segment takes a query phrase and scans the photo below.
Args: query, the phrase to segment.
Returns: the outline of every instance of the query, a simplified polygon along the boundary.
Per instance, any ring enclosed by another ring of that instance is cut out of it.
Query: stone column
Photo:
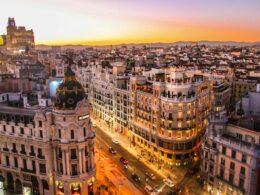
[[[65,158],[66,158],[65,154],[65,150],[62,150],[62,160],[63,164],[62,162],[63,166],[63,175],[66,175],[67,173],[66,165],[66,161]]]
[[[79,148],[79,158],[78,156],[79,164],[79,174],[82,174],[82,150],[83,149]]]
[[[71,175],[70,169],[70,165],[69,152],[67,151],[65,152],[66,156],[67,170],[67,174],[70,175]]]
[[[83,167],[82,165],[83,169],[83,173],[87,172],[86,171],[86,162],[85,164],[86,160],[85,153],[85,148],[84,148],[82,153],[83,161]]]
[[[55,147],[53,151],[53,155],[54,165],[54,171],[57,172],[57,148]]]

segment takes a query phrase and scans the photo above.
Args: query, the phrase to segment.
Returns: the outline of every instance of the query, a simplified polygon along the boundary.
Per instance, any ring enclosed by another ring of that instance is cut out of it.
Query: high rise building
[[[24,108],[8,105],[12,100],[19,101],[20,95],[13,97],[15,94],[11,93],[7,94],[6,103],[2,102],[0,106],[0,185],[12,192],[25,194],[30,193],[43,195],[48,194],[93,194],[93,183],[95,179],[94,144],[95,133],[91,130],[91,125],[89,115],[89,106],[82,85],[76,80],[75,73],[68,66],[63,82],[58,86],[53,107],[46,105],[31,106],[30,108]]]

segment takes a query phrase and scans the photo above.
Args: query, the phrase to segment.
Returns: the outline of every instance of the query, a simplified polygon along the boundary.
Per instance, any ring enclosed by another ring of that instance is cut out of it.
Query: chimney
[[[260,91],[260,83],[257,83],[256,92],[259,93]]]
[[[23,104],[24,108],[26,108],[28,103],[28,99],[26,95],[24,96],[23,97]]]

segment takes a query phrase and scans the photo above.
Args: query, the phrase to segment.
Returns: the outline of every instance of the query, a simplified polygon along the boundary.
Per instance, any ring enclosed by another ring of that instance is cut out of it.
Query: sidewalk
[[[145,157],[142,155],[141,157],[141,150],[143,150],[143,149],[137,146],[131,146],[131,144],[127,137],[124,136],[119,133],[114,132],[111,130],[109,130],[108,126],[103,122],[98,120],[91,117],[91,119],[101,130],[112,138],[112,137],[116,137],[117,138],[120,145],[122,146],[129,152],[142,162],[148,167],[156,172],[156,173],[164,178],[170,177],[175,180],[173,181],[176,183],[180,182],[183,178],[187,170],[187,168],[183,167],[174,167],[173,165],[171,170],[167,169],[162,166],[160,166],[161,168],[160,170],[156,164],[149,162],[149,160]]]

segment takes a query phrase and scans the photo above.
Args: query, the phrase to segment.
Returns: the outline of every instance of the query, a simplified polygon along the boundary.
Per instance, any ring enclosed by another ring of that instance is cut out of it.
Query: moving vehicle
[[[144,174],[152,180],[155,180],[156,178],[156,176],[152,173],[147,172]]]
[[[116,154],[117,153],[115,149],[111,147],[109,147],[109,152],[113,154]]]
[[[149,185],[145,185],[145,188],[144,188],[147,193],[151,195],[155,195],[158,193],[154,192],[153,188]]]
[[[134,173],[133,175],[132,173],[132,178],[135,182],[139,182],[141,180],[139,176],[138,175]]]
[[[120,162],[124,164],[125,165],[129,164],[128,163],[128,161],[123,157],[121,157],[120,160]]]
[[[116,144],[119,144],[118,140],[116,138],[112,138],[112,142]]]
[[[163,182],[169,187],[174,187],[174,183],[172,182],[173,181],[168,178],[164,178],[166,179],[163,179]]]

